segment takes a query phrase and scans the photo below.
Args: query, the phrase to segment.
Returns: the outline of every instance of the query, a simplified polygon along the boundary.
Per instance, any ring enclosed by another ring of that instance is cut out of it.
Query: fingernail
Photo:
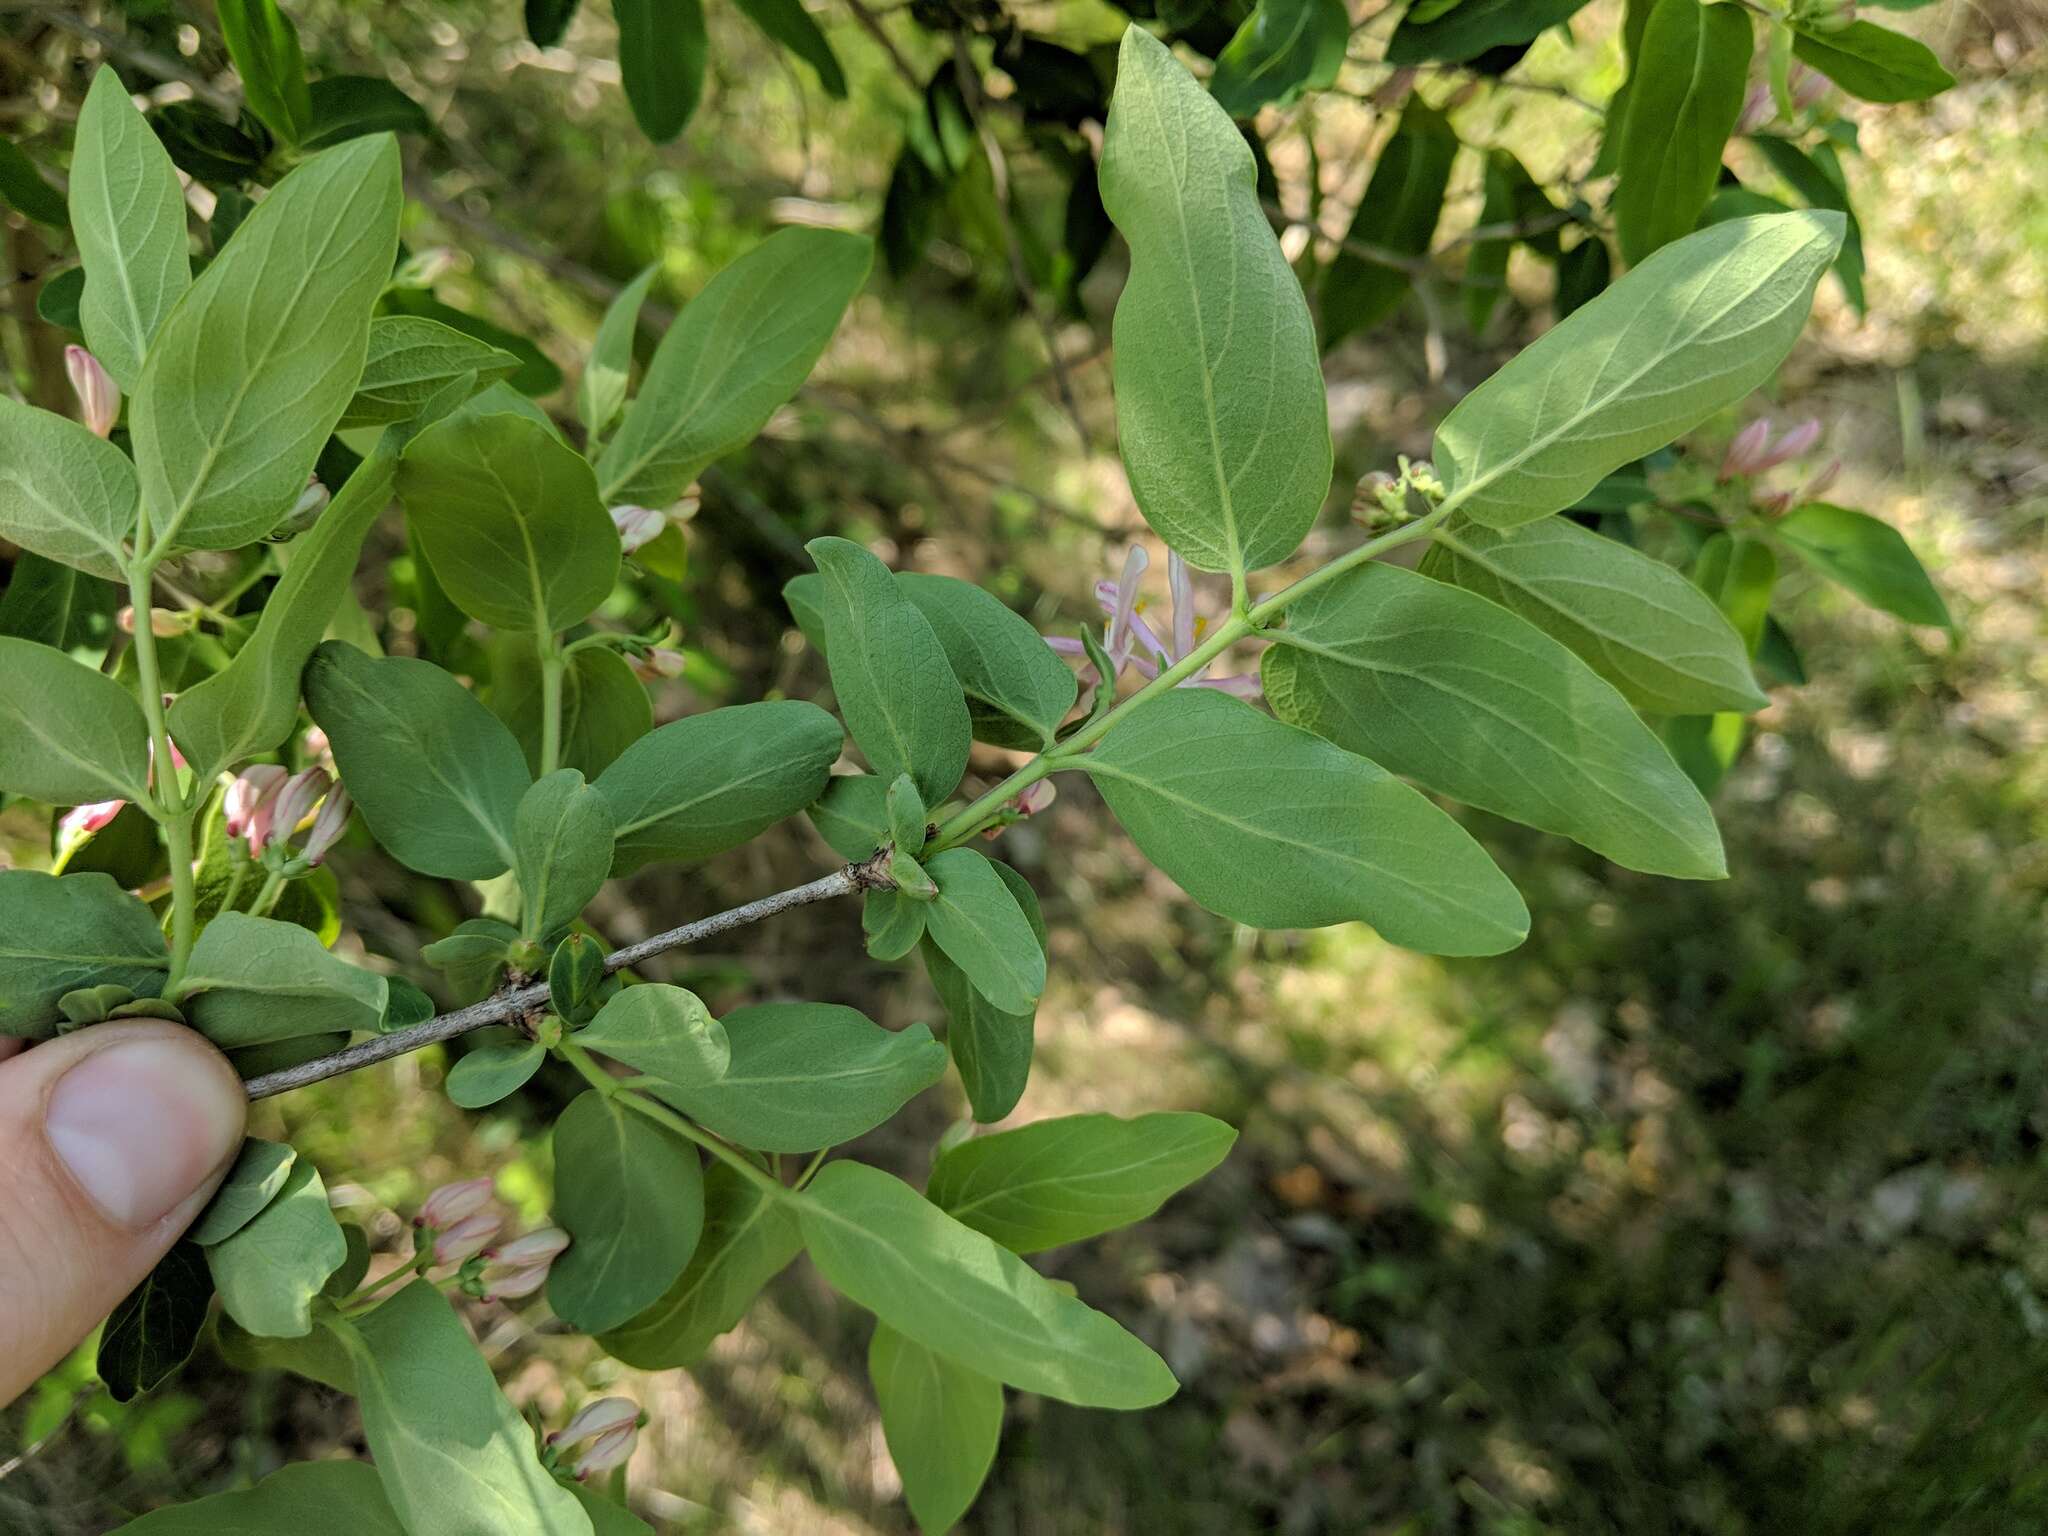
[[[155,1224],[189,1199],[221,1166],[241,1139],[245,1105],[227,1072],[205,1054],[207,1049],[196,1037],[189,1044],[158,1038],[118,1041],[95,1052],[67,1071],[50,1094],[44,1134],[65,1168],[114,1225],[139,1230]]]

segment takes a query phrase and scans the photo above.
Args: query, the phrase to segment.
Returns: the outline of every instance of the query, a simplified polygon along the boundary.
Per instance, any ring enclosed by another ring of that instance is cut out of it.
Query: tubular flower
[[[315,767],[304,770],[288,779],[279,790],[272,804],[270,822],[264,842],[288,840],[330,788],[333,782],[324,769]]]
[[[345,788],[337,782],[327,794],[308,834],[303,853],[310,866],[318,867],[344,832],[352,814],[352,801]]]
[[[624,552],[631,554],[657,537],[666,529],[668,519],[662,512],[636,505],[620,505],[609,509],[610,518],[618,532]]]
[[[532,1294],[544,1284],[554,1261],[570,1244],[569,1233],[557,1227],[547,1227],[524,1235],[487,1252],[485,1256],[489,1261],[480,1278],[483,1300],[515,1299]]]
[[[585,1406],[567,1424],[547,1437],[549,1447],[563,1448],[587,1441],[589,1446],[574,1464],[574,1473],[579,1479],[620,1466],[630,1459],[636,1444],[641,1415],[638,1405],[625,1397],[609,1397]]]
[[[1139,594],[1139,584],[1149,561],[1143,549],[1133,546],[1126,555],[1119,580],[1097,582],[1097,600],[1107,618],[1103,648],[1119,676],[1127,667],[1145,679],[1153,679],[1191,653],[1210,630],[1211,618],[1199,612],[1189,568],[1177,553],[1168,554],[1169,611],[1166,640],[1162,640],[1144,617],[1150,601]],[[1207,666],[1178,685],[1208,687],[1251,699],[1261,693],[1257,674],[1209,677]],[[1064,636],[1047,636],[1047,645],[1062,655],[1086,655],[1082,641]],[[1097,684],[1111,684],[1115,680],[1096,677]]]
[[[486,1176],[442,1185],[431,1192],[419,1209],[413,1225],[420,1228],[441,1229],[490,1207],[494,1199],[494,1180]]]
[[[75,842],[93,834],[110,824],[125,806],[127,801],[118,799],[76,806],[59,820],[59,845]]]
[[[245,769],[228,788],[223,803],[225,829],[230,837],[246,837],[252,840],[252,851],[260,848],[260,839],[268,833],[268,811],[289,776],[286,768],[271,764],[257,764]],[[260,817],[264,830],[261,834],[255,831]]]
[[[122,397],[118,386],[95,356],[83,346],[71,345],[65,348],[65,369],[80,403],[85,425],[97,436],[104,438],[109,436],[119,418]]]
[[[484,1209],[464,1217],[437,1231],[432,1247],[435,1264],[460,1263],[486,1250],[503,1226],[503,1216],[494,1209]]]

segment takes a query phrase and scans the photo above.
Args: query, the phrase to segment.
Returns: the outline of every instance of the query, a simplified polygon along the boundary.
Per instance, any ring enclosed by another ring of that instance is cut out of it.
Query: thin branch
[[[232,120],[240,110],[240,101],[181,63],[62,10],[32,4],[18,8],[18,12],[32,15],[52,26],[98,44],[111,55],[162,81],[183,84],[201,100]]]
[[[882,48],[899,75],[907,84],[914,95],[921,98],[925,89],[925,84],[885,30],[877,16],[860,0],[847,0],[848,7],[859,23]]]
[[[353,1045],[335,1053],[250,1079],[244,1086],[253,1102],[382,1062],[483,1027],[520,1021],[546,1009],[550,991],[544,982],[504,990],[477,1004]],[[658,934],[612,953],[605,962],[608,973],[628,968],[667,951],[707,939],[802,906],[887,885],[887,877],[873,860],[843,868],[813,881]]]

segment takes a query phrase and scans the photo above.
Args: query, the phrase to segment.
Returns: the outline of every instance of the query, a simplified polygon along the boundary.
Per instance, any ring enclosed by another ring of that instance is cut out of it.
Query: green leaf
[[[86,280],[78,315],[88,347],[126,393],[133,394],[142,378],[144,359],[170,311],[191,285],[186,213],[182,189],[171,160],[111,67],[102,65],[95,74],[78,118],[70,172],[69,213]]]
[[[1425,23],[1406,16],[1388,41],[1386,61],[1398,65],[1432,62],[1466,63],[1489,51],[1530,42],[1547,29],[1564,23],[1586,4],[1586,0],[1460,0],[1455,6],[1440,10]]]
[[[618,988],[606,968],[605,946],[588,933],[571,933],[557,945],[548,963],[549,1004],[564,1022],[573,1026],[588,1023]]]
[[[1658,0],[1650,15],[1631,79],[1632,99],[1643,107],[1624,126],[1619,159],[1619,180],[1612,207],[1623,254],[1632,264],[1695,228],[1720,175],[1722,153],[1743,107],[1753,40],[1748,14],[1739,4],[1704,4],[1699,0]]]
[[[1556,318],[1560,323],[1599,296],[1609,288],[1612,264],[1605,239],[1589,232],[1559,258],[1554,305]]]
[[[946,1150],[936,1161],[926,1195],[953,1217],[1018,1253],[1028,1253],[1083,1240],[1150,1217],[1170,1196],[1213,1170],[1228,1153],[1238,1134],[1229,1126],[1204,1114],[1153,1113],[1126,1120],[1106,1114],[1085,1114],[1038,1121],[1020,1129],[967,1139]]]
[[[302,145],[305,150],[317,150],[379,132],[429,135],[434,128],[423,107],[390,82],[378,77],[338,75],[326,77],[310,85],[311,125]]]
[[[224,669],[179,694],[169,709],[169,727],[199,781],[286,741],[298,723],[301,680],[309,660],[347,596],[364,541],[390,499],[398,451],[397,439],[387,433],[345,482],[312,528],[293,542],[284,573],[259,612],[254,632]]]
[[[929,806],[939,804],[960,783],[972,741],[968,710],[943,646],[930,622],[877,558],[858,545],[838,537],[815,539],[805,546],[825,580],[823,600],[830,671],[838,705],[856,744],[884,783],[908,772]]]
[[[577,413],[590,440],[600,439],[624,407],[633,357],[633,343],[645,298],[660,269],[658,264],[645,267],[611,302],[602,319],[576,390]]]
[[[1148,521],[1193,567],[1243,573],[1292,554],[1316,517],[1330,484],[1332,456],[1322,376],[1306,301],[1258,202],[1252,153],[1231,119],[1156,39],[1134,25],[1124,33],[1100,176],[1104,207],[1131,246],[1131,271],[1114,319],[1114,380],[1121,448],[1134,496]]]
[[[1412,96],[1373,171],[1346,238],[1407,258],[1418,258],[1430,250],[1459,142],[1446,117]],[[1376,326],[1395,311],[1412,286],[1409,273],[1401,267],[1382,264],[1346,247],[1331,264],[1320,287],[1325,347],[1333,347],[1349,334]]]
[[[592,1523],[593,1536],[654,1536],[653,1529],[620,1504],[581,1484],[570,1484],[570,1490]]]
[[[1074,707],[1078,686],[1074,673],[1050,649],[1030,623],[980,587],[948,576],[898,572],[894,580],[931,625],[966,697],[974,738],[1021,750],[1036,750],[1050,744],[1059,724]]]
[[[1859,315],[1865,313],[1864,262],[1860,225],[1850,205],[1842,171],[1832,146],[1822,143],[1810,155],[1790,140],[1768,135],[1751,135],[1750,142],[1808,207],[1840,211],[1846,220],[1845,239],[1833,267],[1846,296]]]
[[[272,0],[219,0],[218,13],[224,41],[241,81],[248,109],[287,147],[299,145],[313,125],[313,109],[296,28]]]
[[[297,1339],[268,1338],[248,1332],[223,1313],[216,1321],[213,1340],[223,1360],[240,1371],[285,1370],[352,1396],[356,1388],[353,1364],[338,1337],[326,1328],[316,1327],[314,1331]]]
[[[1514,888],[1464,830],[1435,804],[1376,765],[1214,690],[1176,689],[1134,710],[1083,762],[1119,821],[1146,855],[1204,907],[1260,928],[1314,927],[1355,920],[1368,922],[1393,944],[1439,954],[1494,954],[1516,947],[1527,934],[1528,916]]]
[[[701,0],[612,0],[618,31],[618,55],[623,85],[637,123],[653,142],[665,143],[677,137],[693,113],[701,96],[708,51]]]
[[[421,957],[444,974],[451,989],[463,1000],[476,1000],[495,990],[514,946],[520,943],[518,930],[510,924],[488,918],[463,920],[447,937],[422,947]]]
[[[525,0],[524,17],[528,37],[538,47],[544,48],[556,46],[564,35],[578,8],[579,0]]]
[[[1759,646],[1777,576],[1777,559],[1770,546],[1753,537],[1722,532],[1711,536],[1699,551],[1691,577],[1710,596],[1738,634],[1747,653],[1753,655]]]
[[[587,1091],[574,1099],[556,1122],[553,1137],[555,1164],[554,1218],[574,1239],[550,1270],[546,1296],[556,1314],[582,1332],[597,1333],[624,1324],[666,1293],[688,1263],[698,1243],[703,1217],[702,1173],[696,1149],[610,1095]]]
[[[1892,527],[1865,514],[1826,503],[1810,503],[1797,508],[1773,525],[1777,534],[1808,564],[1870,605],[1912,624],[1955,628],[1944,601],[1904,538]]]
[[[19,639],[0,637],[0,790],[54,805],[70,805],[114,799],[146,800],[149,771],[148,726],[135,699],[116,682],[62,652]]]
[[[1843,28],[1820,33],[1795,29],[1792,49],[1798,58],[1855,97],[1868,102],[1887,103],[1924,100],[1948,89],[1956,82],[1932,52],[1916,40],[1860,19]]]
[[[104,648],[111,633],[118,600],[117,589],[112,584],[24,549],[15,556],[7,586],[0,593],[0,634],[66,650],[83,647]]]
[[[504,1397],[458,1316],[431,1283],[413,1282],[354,1324],[329,1313],[322,1324],[342,1342],[354,1367],[364,1433],[386,1493],[408,1536],[504,1536],[592,1536],[591,1522],[573,1495],[540,1465],[532,1431]]]
[[[1133,1409],[1156,1405],[1178,1390],[1173,1375],[1154,1353],[1110,1318],[1059,1290],[1006,1250],[942,1212],[899,1179],[864,1164],[841,1161],[825,1166],[797,1202],[810,1257],[833,1288],[919,1344],[1014,1386],[1081,1406]]]
[[[630,503],[659,508],[674,502],[708,465],[747,443],[804,382],[868,274],[873,246],[863,236],[812,228],[789,228],[771,235],[712,279],[663,336],[623,422],[597,463],[604,504]]]
[[[291,1146],[252,1137],[245,1139],[237,1158],[213,1197],[185,1237],[187,1242],[203,1247],[216,1245],[237,1233],[268,1206],[285,1185],[298,1156]]]
[[[1514,614],[1478,596],[1390,565],[1373,563],[1348,572],[1291,606],[1281,644],[1268,652],[1261,670],[1275,713],[1428,788],[1529,825],[1573,838],[1627,867],[1685,878],[1720,878],[1727,873],[1712,813],[1617,691],[1563,646]]]
[[[54,875],[28,870],[0,870],[0,1038],[53,1034],[58,1017],[58,1000],[71,991],[98,985],[120,985],[144,997],[157,995],[168,967],[168,952],[161,929],[149,908],[103,873]]]
[[[1436,530],[1434,544],[1421,569],[1500,605],[1564,644],[1644,712],[1670,714],[1759,709],[1768,701],[1756,685],[1743,642],[1713,603],[1677,570],[1566,519],[1553,518],[1506,533],[1457,520]]]
[[[1516,157],[1505,149],[1488,150],[1483,169],[1483,203],[1478,218],[1479,226],[1528,225],[1556,216],[1556,208]],[[1506,287],[1506,274],[1515,239],[1502,238],[1473,242],[1464,272],[1467,319],[1475,333],[1483,331]],[[1521,238],[1531,249],[1555,259],[1560,253],[1558,230],[1554,227]]]
[[[326,1460],[287,1465],[250,1488],[215,1495],[157,1510],[121,1526],[114,1536],[275,1536],[288,1530],[295,1536],[411,1536],[392,1509],[379,1480],[377,1470],[364,1461]]]
[[[32,159],[10,138],[0,136],[0,200],[18,213],[59,230],[69,231],[70,223],[66,194],[47,181]]]
[[[1285,107],[1298,100],[1304,91],[1325,89],[1335,83],[1350,37],[1351,19],[1342,0],[1260,0],[1219,55],[1208,85],[1215,102],[1234,118],[1250,117],[1267,104]]]
[[[560,765],[576,769],[594,781],[630,747],[653,730],[653,712],[647,689],[618,651],[594,645],[572,652],[563,671],[560,707]],[[504,635],[492,649],[487,706],[507,725],[522,746],[530,771],[539,772],[544,734],[544,684],[536,650],[529,635]]]
[[[617,832],[613,872],[621,876],[656,860],[698,861],[745,843],[776,822],[799,811],[819,795],[844,742],[839,724],[816,706],[800,701],[774,700],[722,708],[666,724],[639,739],[599,776],[595,786],[613,809]]]
[[[196,940],[179,996],[192,1023],[219,1047],[241,1047],[326,1031],[377,1030],[389,999],[386,978],[331,955],[315,935],[294,924],[227,911],[214,918]]]
[[[847,83],[841,66],[829,42],[800,0],[737,0],[740,11],[766,36],[805,62],[815,73],[823,90],[833,99],[846,99]]]
[[[907,891],[895,889],[878,889],[867,893],[863,901],[862,919],[865,947],[872,958],[892,963],[908,954],[925,935],[929,904]]]
[[[1015,1108],[1026,1088],[1034,1051],[1034,1012],[1008,1013],[992,1004],[937,946],[928,939],[919,946],[923,963],[949,1019],[946,1043],[976,1119],[985,1123],[1001,1120]],[[1037,896],[1023,876],[1006,864],[994,865],[1029,923],[1042,953],[1047,950],[1047,933]]]
[[[300,495],[323,447],[355,391],[366,351],[371,307],[393,269],[401,195],[399,157],[394,140],[378,135],[322,152],[288,174],[265,198],[163,322],[129,412],[149,530],[171,548],[237,548],[270,534]]]
[[[515,411],[460,412],[419,433],[405,449],[396,486],[435,575],[461,610],[500,629],[552,633],[567,629],[589,615],[610,593],[619,573],[620,545],[587,462],[548,428]]]
[[[466,375],[474,375],[478,385],[509,377],[522,365],[519,357],[433,320],[408,316],[384,316],[371,321],[363,372],[351,401],[336,427],[343,430],[410,420],[447,385]]]
[[[540,779],[527,790],[516,811],[514,826],[514,869],[522,895],[523,931],[527,938],[544,941],[572,923],[607,880],[611,868],[614,820],[609,801],[577,771],[565,768]]]
[[[868,858],[889,839],[885,784],[878,776],[865,774],[831,776],[824,793],[806,812],[822,837],[843,858],[854,863]]]
[[[379,313],[407,315],[433,320],[520,358],[522,367],[505,381],[520,396],[535,397],[550,395],[564,383],[561,369],[531,340],[479,316],[469,314],[442,303],[423,289],[388,288],[379,301]]]
[[[1803,326],[1815,287],[1839,248],[1844,226],[1839,213],[1801,212],[1720,223],[1662,248],[1606,291],[1549,331],[1461,401],[1438,428],[1433,459],[1454,504],[1476,523],[1510,528],[1570,506],[1612,471],[1673,440],[1769,378]]]
[[[655,1086],[652,1091],[718,1136],[762,1152],[805,1153],[849,1141],[890,1119],[907,1101],[942,1077],[946,1053],[922,1023],[892,1033],[849,1007],[815,1003],[772,1003],[740,1008],[722,1019],[730,1046],[730,1065],[717,1082]]]
[[[705,1354],[716,1337],[737,1325],[763,1287],[791,1262],[803,1246],[802,1232],[790,1203],[775,1198],[723,1162],[713,1162],[704,1179],[705,1214],[702,1235],[687,1267],[661,1299],[625,1324],[601,1335],[598,1341],[607,1353],[639,1369],[658,1370],[695,1365]]]
[[[730,1067],[732,1050],[726,1030],[695,994],[677,986],[642,984],[624,988],[608,1001],[589,1024],[576,1032],[575,1041],[582,1048],[595,1050],[668,1085],[681,1087],[719,1082]]]
[[[7,447],[0,464],[0,538],[97,576],[121,580],[127,557],[125,542],[135,530],[139,492],[132,464],[120,450],[74,421],[0,396],[0,439]]]
[[[347,1242],[330,1208],[324,1184],[310,1162],[295,1163],[281,1191],[262,1212],[227,1239],[203,1250],[226,1312],[242,1327],[256,1335],[293,1338],[307,1335],[313,1327],[312,1305],[331,1274],[348,1259]]]
[[[880,1411],[885,1439],[903,1485],[905,1498],[921,1532],[934,1536],[951,1530],[972,1504],[992,1466],[999,1442],[1003,1412],[1001,1385],[879,1323],[868,1347],[868,1371]]]
[[[472,880],[493,879],[515,861],[513,832],[518,805],[531,782],[521,751],[507,729],[452,676],[429,663],[409,658],[372,659],[347,644],[328,642],[317,648],[304,678],[308,709],[330,740],[342,778],[377,841],[400,862],[419,873]]]
[[[96,1370],[112,1399],[123,1404],[158,1385],[188,1359],[205,1325],[214,1287],[203,1255],[191,1240],[176,1242],[107,1318],[98,1344]]]
[[[999,1009],[1014,1015],[1032,1012],[1046,982],[1046,957],[1035,932],[1008,886],[988,859],[973,849],[956,848],[937,854],[926,867],[939,889],[926,914],[927,930],[937,947],[964,972],[976,989]]]
[[[928,828],[927,809],[913,782],[907,774],[898,776],[888,789],[886,799],[890,839],[898,853],[913,856],[924,848]]]
[[[480,1046],[462,1057],[449,1072],[445,1086],[449,1099],[459,1107],[476,1110],[498,1102],[524,1086],[544,1064],[548,1053],[536,1040]]]

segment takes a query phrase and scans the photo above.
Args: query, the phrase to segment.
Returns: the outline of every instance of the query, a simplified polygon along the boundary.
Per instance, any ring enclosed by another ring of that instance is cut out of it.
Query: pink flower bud
[[[537,1264],[502,1271],[494,1267],[487,1267],[482,1277],[480,1299],[486,1302],[498,1302],[520,1299],[535,1293],[545,1284],[551,1268],[551,1264]]]
[[[1819,419],[1807,418],[1783,434],[1759,459],[1754,472],[1761,472],[1777,466],[1811,451],[1821,440],[1823,429]]]
[[[109,436],[119,418],[121,403],[120,390],[98,359],[84,347],[70,345],[65,348],[65,368],[81,406],[84,422],[95,435],[104,438]]]
[[[597,1437],[586,1452],[575,1462],[574,1475],[580,1480],[595,1474],[611,1470],[628,1462],[637,1446],[638,1426],[634,1425]]]
[[[304,856],[310,865],[317,867],[344,832],[352,813],[352,800],[343,786],[336,784],[328,793],[314,821],[303,850]]]
[[[272,805],[268,841],[290,838],[318,801],[329,792],[332,780],[324,769],[316,767],[304,770],[288,779],[279,791]]]
[[[1832,487],[1838,477],[1842,467],[1842,461],[1838,458],[1832,460],[1809,480],[1800,493],[1800,500],[1811,501],[1819,497]]]
[[[1759,418],[1742,429],[1731,442],[1724,457],[1718,479],[1723,481],[1754,473],[1760,466],[1761,457],[1772,433],[1768,418]]]
[[[1772,91],[1767,83],[1758,83],[1750,87],[1737,120],[1735,132],[1739,134],[1752,134],[1776,117],[1776,107]]]
[[[659,536],[667,526],[667,519],[661,512],[635,505],[621,505],[610,508],[610,517],[619,534],[623,550],[630,554]]]
[[[671,649],[658,647],[651,649],[633,662],[635,673],[644,681],[680,678],[687,668],[687,658],[681,653]]]
[[[550,1227],[536,1230],[497,1247],[486,1255],[491,1261],[481,1277],[482,1297],[488,1301],[516,1299],[535,1293],[545,1283],[554,1261],[571,1244],[569,1234],[559,1228]]]
[[[1831,88],[1831,83],[1825,76],[1801,63],[1794,63],[1790,73],[1790,95],[1795,108],[1805,108],[1820,99]]]
[[[415,1226],[443,1229],[492,1205],[494,1196],[494,1180],[489,1177],[480,1177],[441,1186],[434,1190],[422,1204],[415,1220]]]
[[[434,1262],[438,1264],[460,1263],[482,1252],[497,1235],[503,1224],[503,1216],[494,1209],[487,1209],[464,1217],[439,1231],[433,1243]]]
[[[640,1418],[640,1407],[630,1399],[618,1396],[600,1399],[586,1405],[559,1429],[547,1435],[548,1444],[570,1445],[624,1428],[636,1427]]]
[[[1021,816],[1030,816],[1042,812],[1054,802],[1057,793],[1056,786],[1048,779],[1042,779],[1024,788],[1011,802]]]
[[[305,755],[312,758],[325,760],[331,757],[331,745],[327,734],[317,726],[312,726],[305,731],[301,739]]]
[[[60,843],[69,843],[90,835],[102,829],[113,821],[127,803],[118,799],[77,806],[65,814],[59,822]]]
[[[558,1227],[545,1227],[525,1234],[495,1248],[489,1256],[495,1262],[511,1266],[525,1266],[538,1263],[550,1263],[570,1246],[571,1238],[566,1231]]]
[[[248,768],[231,784],[224,797],[223,808],[226,831],[231,838],[249,836],[258,815],[271,805],[289,776],[287,770],[278,765],[258,764]]]

